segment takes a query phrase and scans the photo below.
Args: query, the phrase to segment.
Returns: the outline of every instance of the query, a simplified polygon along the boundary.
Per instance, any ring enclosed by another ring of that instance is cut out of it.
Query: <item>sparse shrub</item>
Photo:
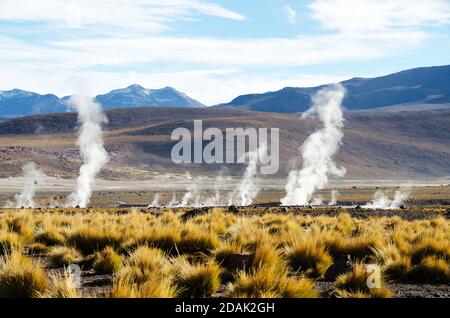
[[[412,251],[411,258],[413,264],[419,264],[422,260],[424,258],[428,256],[435,256],[441,258],[445,260],[450,261],[450,244],[447,242],[442,242],[428,239],[423,241]]]
[[[120,277],[114,281],[110,296],[112,298],[174,298],[178,296],[178,291],[176,287],[172,284],[170,280],[166,278],[160,279],[156,279],[148,281],[141,285],[136,284],[131,278],[125,275]]]
[[[178,296],[178,291],[171,281],[168,277],[172,269],[172,265],[161,250],[145,246],[141,246],[132,252],[132,254],[124,261],[124,265],[116,275],[111,293],[111,297],[116,298],[172,298]]]
[[[132,241],[126,248],[132,250],[140,246],[148,246],[161,249],[167,253],[177,254],[177,246],[180,241],[181,237],[180,232],[175,229],[158,228],[149,233],[145,233],[137,236]]]
[[[423,282],[432,283],[450,283],[450,272],[449,265],[445,259],[434,257],[436,256],[427,256],[422,259],[420,263],[411,270],[409,274],[409,279],[416,282],[425,283]]]
[[[384,272],[389,279],[391,279],[399,281],[407,280],[408,278],[409,273],[412,267],[411,266],[411,261],[410,257],[406,256],[401,256],[400,258],[390,261],[386,264],[385,272]]]
[[[77,249],[69,247],[63,246],[59,246],[57,247],[53,247],[48,254],[53,265],[59,267],[78,263],[82,260],[82,256]]]
[[[156,275],[159,276],[163,276],[168,275],[172,268],[172,265],[161,250],[145,246],[141,246],[132,253],[125,261],[125,266],[121,272],[126,272],[128,276],[132,278],[134,282],[142,284]]]
[[[287,272],[279,272],[268,267],[264,267],[248,273],[244,271],[240,272],[235,282],[229,285],[226,293],[226,297],[255,298],[267,297],[267,295],[279,298],[317,298],[319,295],[314,286],[313,282],[307,278],[289,277]]]
[[[199,228],[191,227],[183,233],[179,242],[177,246],[179,252],[182,253],[192,254],[195,253],[202,253],[209,254],[213,250],[219,245],[219,241],[216,235],[212,232],[204,231]]]
[[[41,243],[33,243],[27,246],[27,253],[32,255],[39,254],[43,254],[48,252],[49,251],[49,247]]]
[[[81,251],[83,255],[88,255],[93,253],[97,251],[101,251],[107,247],[111,247],[117,249],[121,246],[122,239],[121,235],[115,231],[110,231],[98,229],[87,227],[82,227],[84,228],[77,229],[67,237],[66,242],[69,246],[72,246],[76,248]]]
[[[375,255],[375,251],[380,248],[383,244],[382,240],[377,237],[356,237],[348,239],[344,239],[337,237],[332,239],[324,242],[328,250],[333,257],[337,258],[349,255],[354,259],[358,260],[362,260],[368,257],[372,257]]]
[[[107,274],[111,274],[117,272],[121,268],[122,264],[122,257],[115,252],[111,247],[108,247],[102,251],[95,254],[95,260],[93,264],[93,269],[98,273]]]
[[[216,263],[200,264],[192,265],[185,258],[178,258],[174,263],[176,270],[174,278],[174,282],[178,287],[182,297],[191,297],[195,298],[204,297],[208,297],[215,293],[220,286],[220,279],[221,269]]]
[[[71,272],[66,268],[63,274],[59,273],[55,273],[51,274],[50,279],[49,287],[47,291],[39,295],[39,297],[44,298],[81,298],[80,294],[77,290],[75,278]]]
[[[316,242],[310,240],[308,241],[302,241],[296,242],[293,246],[289,246],[286,250],[286,256],[288,263],[294,271],[300,271],[313,278],[322,277],[328,268],[333,264],[333,260],[324,247]]]
[[[21,214],[15,217],[11,220],[10,219],[9,225],[10,231],[17,233],[20,237],[22,241],[28,241],[33,235],[34,228],[34,224],[32,216],[30,213],[21,213]]]
[[[10,254],[12,250],[19,250],[22,248],[22,244],[19,237],[17,233],[5,232],[0,232],[0,256],[7,254]]]
[[[35,297],[40,293],[44,292],[48,285],[48,282],[45,274],[40,264],[33,262],[24,256],[18,251],[12,251],[11,255],[6,255],[0,258],[0,298],[26,298]]]
[[[360,297],[364,295],[367,297],[380,298],[385,298],[392,297],[392,293],[388,289],[384,288],[369,288],[368,283],[369,274],[366,269],[364,265],[359,263],[355,263],[351,272],[344,274],[339,276],[336,281],[336,288],[335,292],[338,297],[351,297],[356,296]]]
[[[352,218],[349,213],[340,213],[338,216],[334,226],[336,230],[337,230],[344,235],[348,235],[349,234],[354,230],[355,226],[354,220]]]
[[[35,234],[34,239],[35,242],[41,243],[47,245],[45,246],[50,246],[63,245],[64,241],[64,239],[63,235],[53,228],[43,230]]]
[[[268,242],[260,242],[256,244],[256,248],[252,262],[252,268],[260,268],[266,266],[272,267],[272,270],[276,270],[283,271],[286,265],[284,261],[280,258],[280,253],[272,243]]]
[[[139,298],[140,294],[140,289],[139,287],[130,276],[123,275],[118,277],[118,278],[114,280],[110,295],[111,298]]]

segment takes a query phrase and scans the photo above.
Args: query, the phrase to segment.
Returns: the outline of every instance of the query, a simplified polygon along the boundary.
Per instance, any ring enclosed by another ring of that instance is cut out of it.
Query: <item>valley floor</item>
[[[195,181],[202,201],[216,194],[214,189],[218,188],[223,205],[228,204],[228,193],[236,187],[240,180],[236,178],[225,178],[219,184],[215,178],[202,178],[194,180],[188,180],[184,174],[165,174],[151,180],[124,181],[97,180],[94,189],[91,205],[95,207],[114,207],[125,204],[132,205],[149,205],[157,194],[160,198],[159,203],[166,206],[176,194],[176,199],[179,203],[189,187]],[[429,205],[450,204],[450,180],[436,180],[432,181],[426,180],[417,181],[387,180],[345,180],[331,184],[328,189],[318,191],[318,195],[322,197],[325,203],[331,199],[331,190],[338,190],[337,200],[339,205],[362,205],[373,200],[373,196],[376,191],[382,191],[391,198],[398,188],[406,185],[411,187],[410,204]],[[57,205],[63,205],[68,195],[75,187],[75,179],[47,178],[40,183],[37,192],[37,201],[40,206]],[[285,194],[285,180],[275,179],[277,180],[261,180],[262,188],[254,203],[278,203]],[[22,190],[23,178],[0,179],[0,206],[4,206],[7,200],[14,200],[14,196]]]

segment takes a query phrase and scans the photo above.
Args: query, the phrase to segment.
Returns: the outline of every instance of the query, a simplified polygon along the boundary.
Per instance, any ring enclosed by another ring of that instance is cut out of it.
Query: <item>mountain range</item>
[[[114,90],[106,94],[96,96],[95,100],[101,104],[106,109],[164,106],[165,107],[205,107],[204,105],[171,87],[167,87],[160,89],[147,89],[139,85],[134,84],[126,88]],[[62,112],[70,111],[69,103],[70,95],[59,99],[56,95],[50,94],[43,95],[18,89],[14,89],[9,91],[0,91],[0,117],[11,118],[29,115]]]
[[[403,110],[428,109],[446,108],[450,106],[450,65],[442,66],[416,68],[376,78],[354,78],[340,83],[348,90],[343,105],[347,110],[365,110],[395,108]],[[215,106],[221,108],[237,108],[255,111],[287,113],[303,112],[310,107],[313,95],[325,85],[306,88],[287,87],[278,91],[256,94],[242,95],[225,104]]]
[[[416,68],[384,76],[372,78],[354,78],[340,83],[348,90],[343,104],[347,111],[373,110],[433,110],[441,108],[450,108],[450,65],[442,66]],[[107,109],[143,107],[176,107],[197,108],[206,106],[170,86],[160,89],[147,89],[139,85],[134,84],[125,88],[114,90],[106,94],[96,96],[95,100]],[[291,113],[302,112],[310,107],[313,95],[326,85],[304,88],[298,87],[287,87],[277,91],[260,94],[251,94],[238,96],[230,102],[214,106],[216,108],[229,108],[265,112]],[[7,91],[0,91],[0,117],[7,118],[68,111],[69,96],[60,98],[52,94],[43,95],[18,89]]]

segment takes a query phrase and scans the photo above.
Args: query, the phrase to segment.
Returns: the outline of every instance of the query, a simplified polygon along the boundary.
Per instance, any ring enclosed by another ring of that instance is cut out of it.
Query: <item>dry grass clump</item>
[[[331,255],[336,258],[349,256],[356,260],[362,260],[367,258],[371,259],[374,255],[376,250],[382,247],[384,242],[380,237],[376,236],[364,236],[352,237],[347,239],[337,236],[331,237],[325,239],[324,243],[328,250]]]
[[[83,259],[82,255],[81,255],[77,249],[71,247],[61,246],[56,246],[58,247],[53,247],[48,254],[49,258],[53,265],[59,267],[74,264],[80,263]]]
[[[370,275],[367,271],[364,265],[359,263],[355,263],[351,272],[341,275],[337,278],[336,283],[336,288],[335,292],[338,297],[343,297],[350,298],[357,297],[361,298],[362,297],[366,298],[370,297],[375,298],[387,298],[392,297],[392,293],[389,289],[385,288],[369,288],[368,284],[368,280]],[[380,279],[382,280],[382,276]]]
[[[220,280],[221,270],[219,266],[212,262],[205,264],[190,264],[185,258],[181,257],[174,260],[174,265],[176,269],[173,280],[180,292],[180,296],[187,298],[203,298],[208,297],[215,293],[219,289],[221,281]]]
[[[96,228],[84,226],[76,229],[71,233],[69,235],[66,240],[66,244],[74,247],[81,251],[83,255],[88,255],[93,253],[97,251],[101,251],[107,247],[111,247],[117,250],[121,245],[123,239],[120,233],[117,232],[117,231],[100,228]]]
[[[309,277],[318,278],[323,276],[329,267],[333,264],[333,260],[326,250],[324,246],[317,242],[310,240],[299,240],[293,245],[286,247],[285,255],[289,265],[295,271],[300,271]]]
[[[162,250],[145,246],[141,246],[134,251],[124,262],[124,266],[119,274],[124,275],[126,274],[132,281],[134,283],[142,284],[156,276],[163,277],[161,276],[166,276],[172,271],[172,265],[166,257]]]
[[[2,255],[9,254],[14,250],[20,250],[22,247],[22,243],[18,234],[17,233],[9,232],[0,232],[0,256]]]
[[[280,252],[271,241],[261,241],[256,244],[255,252],[252,261],[252,268],[259,268],[269,266],[274,270],[278,270],[283,271],[286,264],[280,255]]]
[[[34,242],[41,243],[45,245],[51,247],[49,246],[63,245],[64,243],[64,237],[57,229],[53,228],[49,228],[40,231],[34,235]]]
[[[179,292],[177,288],[173,283],[171,277],[173,266],[166,257],[162,250],[145,246],[140,246],[130,254],[128,258],[124,261],[124,265],[116,275],[110,297],[116,298],[173,298],[178,296]]]
[[[148,246],[161,249],[167,253],[172,254],[177,254],[177,246],[181,239],[181,235],[178,228],[162,227],[157,227],[150,230],[134,236],[131,242],[127,244],[126,249],[132,250],[140,246]]]
[[[410,272],[412,268],[410,256],[401,256],[397,259],[387,262],[384,272],[387,277],[388,278],[393,280],[402,281],[407,280]]]
[[[314,286],[313,282],[306,278],[300,278],[288,275],[287,271],[281,272],[269,267],[265,267],[249,272],[241,271],[234,283],[229,284],[228,289],[225,295],[228,297],[239,298],[260,298],[268,296],[278,298],[317,298],[319,295]]]
[[[219,241],[216,234],[208,231],[197,226],[190,225],[181,233],[181,238],[177,245],[177,248],[180,253],[194,254],[195,253],[202,253],[209,254],[213,250],[219,246]]]
[[[17,216],[12,219],[8,222],[10,231],[17,233],[20,237],[21,237],[22,241],[27,241],[33,236],[34,226],[33,218],[30,212],[22,212]]]
[[[336,222],[334,222],[334,229],[341,233],[343,235],[348,235],[352,233],[355,230],[356,226],[354,221],[350,214],[346,213],[340,213],[337,218]]]
[[[49,286],[47,291],[39,295],[39,297],[44,298],[81,298],[81,294],[77,291],[76,280],[74,276],[69,269],[65,269],[63,273],[52,273],[50,276],[50,281]]]
[[[435,256],[425,256],[417,266],[410,270],[409,275],[410,280],[417,282],[424,283],[450,283],[450,272],[449,265],[445,259],[439,258]]]
[[[166,278],[149,280],[142,284],[138,284],[134,283],[130,277],[125,275],[120,277],[114,281],[112,289],[110,295],[111,298],[176,298],[179,292],[175,286],[172,283],[170,279]]]
[[[33,262],[24,256],[18,251],[12,251],[11,255],[7,255],[0,258],[0,298],[28,298],[37,296],[39,293],[43,293],[46,289],[48,285],[47,278],[40,264]]]
[[[26,250],[27,254],[31,255],[42,254],[46,254],[50,249],[49,247],[44,244],[40,243],[33,243],[29,245],[28,245]]]
[[[430,256],[435,256],[443,259],[450,262],[450,246],[449,242],[443,242],[429,239],[425,239],[411,252],[411,259],[413,264],[419,264],[425,257]]]
[[[122,257],[115,252],[111,247],[107,247],[107,248],[100,252],[95,252],[95,259],[93,264],[93,268],[97,273],[106,274],[111,274],[119,271],[122,265]]]
[[[169,262],[166,257],[163,251],[159,249],[147,246],[140,246],[130,254],[126,261],[127,266],[131,266],[153,270],[159,270],[163,267],[170,263]]]

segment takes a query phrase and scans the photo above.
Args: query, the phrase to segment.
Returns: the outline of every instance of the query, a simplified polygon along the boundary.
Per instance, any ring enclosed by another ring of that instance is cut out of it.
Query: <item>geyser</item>
[[[158,193],[157,192],[154,196],[152,203],[147,207],[160,207],[160,194]]]
[[[22,166],[23,176],[24,181],[21,193],[15,195],[14,202],[8,202],[5,207],[16,208],[24,207],[29,208],[34,208],[35,206],[34,198],[37,185],[41,182],[45,175],[41,170],[37,168],[34,162],[30,162]]]
[[[95,177],[109,160],[108,154],[104,148],[103,143],[103,139],[102,124],[107,123],[107,118],[99,104],[94,102],[92,98],[81,96],[72,96],[70,102],[76,109],[78,113],[78,121],[81,125],[79,129],[79,134],[77,142],[83,162],[77,180],[76,189],[69,197],[69,206],[78,206],[84,208],[89,204],[92,193],[92,188],[95,181]]]
[[[405,186],[395,192],[393,199],[390,199],[385,193],[381,191],[377,191],[374,195],[374,200],[370,203],[366,204],[363,208],[374,209],[396,209],[400,208],[409,197],[411,192],[411,187]]]
[[[286,189],[286,195],[281,201],[282,205],[305,205],[310,204],[316,191],[323,189],[328,183],[330,175],[340,177],[345,175],[347,169],[338,167],[332,158],[337,152],[342,142],[344,122],[343,112],[341,104],[345,94],[345,88],[339,84],[335,84],[327,87],[317,92],[313,98],[313,103],[310,109],[302,115],[302,119],[315,114],[323,122],[323,128],[315,132],[309,136],[300,148],[303,161],[303,165],[301,170],[294,170],[289,173]]]
[[[232,205],[247,206],[251,204],[258,194],[260,189],[256,179],[258,163],[264,162],[266,157],[266,145],[261,143],[257,150],[253,151],[247,153],[249,163],[243,176],[238,186],[235,190],[230,193],[228,205]]]
[[[190,179],[190,184],[188,185],[186,193],[185,193],[179,206],[181,207],[192,206],[199,206],[200,198],[200,191],[198,187],[197,182],[196,180],[192,178],[189,172],[186,173],[186,177],[189,181]],[[192,204],[188,203],[192,201]]]

